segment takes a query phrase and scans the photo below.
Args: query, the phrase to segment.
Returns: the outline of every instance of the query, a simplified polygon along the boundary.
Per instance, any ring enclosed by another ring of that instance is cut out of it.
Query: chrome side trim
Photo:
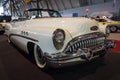
[[[17,36],[27,39],[37,42],[39,42],[39,41],[33,38],[32,38],[25,36],[17,34],[10,34],[9,36],[9,40],[11,36]]]

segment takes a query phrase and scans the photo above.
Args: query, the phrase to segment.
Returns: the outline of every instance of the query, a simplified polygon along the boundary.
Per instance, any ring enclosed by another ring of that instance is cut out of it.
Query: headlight
[[[53,42],[56,49],[58,50],[62,48],[64,44],[65,36],[65,32],[61,29],[56,29],[53,34]]]

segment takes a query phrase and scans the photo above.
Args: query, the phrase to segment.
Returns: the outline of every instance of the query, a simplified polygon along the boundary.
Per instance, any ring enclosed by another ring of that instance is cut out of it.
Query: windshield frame
[[[30,15],[30,13],[33,14],[35,13],[35,17],[33,18],[41,18],[54,17],[62,17],[60,13],[58,11],[50,9],[31,9],[24,11],[24,16],[27,18],[32,18],[33,15]],[[49,16],[44,16],[43,14],[45,11],[48,15]],[[53,16],[53,14],[54,14],[54,15]]]

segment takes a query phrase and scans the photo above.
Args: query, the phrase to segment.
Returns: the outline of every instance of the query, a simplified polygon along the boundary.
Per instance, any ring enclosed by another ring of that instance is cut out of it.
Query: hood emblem
[[[93,26],[89,29],[93,31],[94,31],[98,30],[98,26]]]

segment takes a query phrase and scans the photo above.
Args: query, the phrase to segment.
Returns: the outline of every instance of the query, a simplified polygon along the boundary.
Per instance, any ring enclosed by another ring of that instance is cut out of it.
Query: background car
[[[100,23],[98,24],[102,24],[107,26],[108,28],[109,26],[110,32],[117,32],[117,30],[120,30],[120,21],[114,21],[105,17],[106,18],[96,18],[94,19]]]

